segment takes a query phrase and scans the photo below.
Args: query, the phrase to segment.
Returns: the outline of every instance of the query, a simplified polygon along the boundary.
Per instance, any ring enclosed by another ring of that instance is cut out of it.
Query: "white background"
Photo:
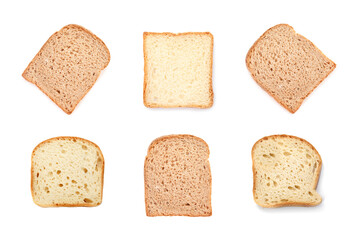
[[[177,1],[74,1],[0,1],[0,67],[0,104],[1,108],[0,127],[1,164],[0,173],[0,239],[163,239],[296,239],[335,238],[358,239],[358,171],[359,163],[357,147],[359,130],[358,93],[359,16],[356,1],[273,1],[189,1],[185,0]],[[214,66],[213,70],[214,104],[211,109],[147,109],[142,103],[143,79],[143,31],[165,32],[210,31],[214,36]],[[148,145],[157,137],[175,133],[188,133],[202,138],[208,143],[211,153],[210,158],[213,180],[212,198],[213,216],[205,218],[173,217],[145,217],[143,167]],[[305,101],[297,113],[291,114],[277,103],[253,81],[245,65],[246,53],[257,38],[269,28],[280,23],[287,23],[311,41],[337,64],[337,68]],[[30,190],[31,151],[40,141],[57,136],[76,136],[88,139],[99,145],[104,155],[106,164],[103,204],[94,208],[41,208],[33,203]],[[71,115],[67,115],[36,87],[22,78],[22,72],[51,34],[70,23],[79,24],[92,31],[105,42],[111,53],[111,61],[94,86]],[[270,134],[289,134],[304,138],[314,145],[324,160],[318,191],[324,199],[321,205],[309,208],[297,207],[264,210],[253,202],[252,191],[251,148],[258,139]]]

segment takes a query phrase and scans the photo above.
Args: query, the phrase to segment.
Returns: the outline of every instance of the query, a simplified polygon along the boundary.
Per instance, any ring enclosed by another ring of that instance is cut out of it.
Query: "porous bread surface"
[[[66,206],[70,207],[83,206],[96,206],[102,203],[103,176],[104,172],[104,159],[101,151],[97,145],[87,140],[74,137],[59,137],[44,141],[37,146],[34,150],[32,156],[31,185],[33,199],[36,204],[43,207],[49,207]]]
[[[33,83],[42,91],[64,111],[70,115],[77,105],[92,87],[95,83],[101,72],[108,64],[110,60],[110,54],[105,44],[96,36],[86,29],[80,26],[71,24],[66,26],[51,36],[31,62],[23,73],[23,77],[27,80]]]
[[[209,161],[209,150],[208,146],[202,139],[189,135],[171,135],[159,138],[153,141],[149,147],[145,162],[144,172],[145,182],[145,200],[147,216],[209,216],[212,214],[211,201],[211,175]]]
[[[322,162],[319,154],[311,144],[304,140],[293,136],[281,135],[273,135],[261,139],[254,145],[252,150],[253,172],[254,183],[253,188],[254,199],[257,204],[263,207],[275,207],[295,205],[300,206],[313,206],[321,203],[321,196],[317,193],[316,188],[319,177]]]
[[[212,72],[213,46],[213,38],[212,34],[207,32],[201,33],[184,33],[180,34],[164,33],[149,33],[145,32],[143,36],[144,40],[144,58],[145,64],[144,73],[144,104],[148,107],[161,107],[165,108],[174,107],[189,107],[208,108],[213,105]]]
[[[292,27],[286,24],[281,24],[273,27],[266,31],[254,44],[249,51],[246,58],[246,65],[255,81],[277,101],[289,111],[293,113],[297,111],[301,105],[303,101],[336,67],[335,63],[325,56],[314,44],[304,37],[296,33]]]

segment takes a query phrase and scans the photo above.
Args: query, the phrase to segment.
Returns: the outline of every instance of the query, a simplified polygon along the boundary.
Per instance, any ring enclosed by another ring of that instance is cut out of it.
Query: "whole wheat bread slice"
[[[76,207],[80,206],[89,207],[100,205],[102,201],[103,180],[104,172],[104,159],[100,148],[95,144],[87,140],[76,137],[57,137],[45,141],[36,146],[32,154],[31,175],[31,189],[34,202],[38,205],[44,207],[58,207],[62,206],[69,207]]]
[[[146,212],[147,216],[209,216],[212,214],[211,203],[211,175],[209,161],[209,149],[207,144],[201,139],[197,137],[189,135],[170,135],[161,137],[153,141],[149,147],[145,162],[144,171]]]
[[[108,49],[104,43],[96,36],[88,30],[78,25],[71,24],[64,27],[59,31],[55,33],[50,37],[25,70],[22,76],[31,83],[33,83],[42,91],[67,114],[71,114],[81,100],[93,86],[98,78],[102,70],[109,64],[110,58],[110,54]]]
[[[304,37],[296,33],[292,27],[286,24],[279,24],[266,31],[254,44],[250,49],[246,58],[246,64],[254,80],[268,93],[278,102],[290,112],[295,113],[299,108],[304,100],[336,67],[335,63],[325,56],[314,44]]]
[[[143,36],[144,52],[144,87],[143,98],[145,106],[153,108],[159,107],[164,108],[185,107],[208,108],[213,105],[212,70],[213,52],[213,38],[212,34],[208,32],[186,33],[175,34],[171,33],[153,33],[145,32]]]
[[[322,161],[320,156],[316,149],[309,143],[303,139],[297,137],[285,135],[272,135],[261,139],[255,143],[252,150],[253,172],[253,193],[255,202],[260,206],[269,208],[273,207],[290,206],[314,206],[321,203],[321,196],[317,193],[316,189],[321,169]]]

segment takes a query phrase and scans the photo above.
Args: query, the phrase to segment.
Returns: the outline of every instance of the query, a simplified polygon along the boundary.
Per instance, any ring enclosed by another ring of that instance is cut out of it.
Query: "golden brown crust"
[[[260,139],[253,145],[251,153],[252,159],[253,184],[253,189],[252,191],[254,197],[255,195],[256,184],[255,166],[254,161],[254,151],[257,144],[269,138],[284,138],[282,137],[296,139],[305,143],[309,146],[316,152],[319,157],[319,164],[317,168],[316,177],[316,178],[313,185],[313,188],[315,191],[319,180],[322,164],[322,160],[320,155],[318,151],[314,148],[314,146],[304,139],[294,136],[282,134],[280,135],[272,135],[264,137]],[[253,198],[257,205],[258,205],[265,208],[273,208],[289,206],[307,206],[305,207],[315,206],[319,205],[321,202],[310,204],[312,203],[298,202],[289,202],[281,203],[270,205],[264,205],[257,201],[256,201],[255,197]]]
[[[249,50],[246,56],[246,65],[252,77],[263,90],[264,90],[271,96],[281,105],[286,109],[293,114],[299,109],[303,102],[319,85],[322,81],[327,78],[332,71],[336,68],[336,64],[325,55],[324,55],[322,51],[318,48],[309,40],[303,36],[295,32],[294,28],[291,26],[287,24],[279,24],[270,28],[261,35],[252,46]],[[306,40],[318,51],[329,61],[333,64],[332,68],[323,79],[320,80],[304,98],[300,99],[299,103],[300,103],[297,108],[292,110],[293,109],[288,108],[282,101],[273,94],[271,93],[270,89],[265,88],[263,85],[261,85],[259,80],[255,78],[254,72],[250,69],[249,64],[249,59],[251,55],[252,52],[260,40],[262,40],[268,32],[280,26],[286,26],[290,28],[296,35],[302,37]]]
[[[35,204],[41,207],[94,207],[100,205],[102,202],[103,194],[104,176],[104,172],[105,164],[104,157],[101,150],[98,145],[86,139],[80,138],[81,137],[62,136],[58,136],[60,137],[56,137],[45,140],[38,144],[34,149],[32,153],[31,160],[31,192],[33,200]],[[42,145],[49,142],[53,141],[56,140],[77,140],[86,142],[86,143],[94,145],[98,150],[101,156],[102,160],[102,178],[101,195],[101,199],[100,203],[96,204],[97,203],[90,204],[92,203],[74,204],[62,204],[46,205],[42,205],[36,202],[34,196],[34,191],[33,187],[35,179],[35,174],[33,169],[34,167],[34,163],[33,161],[34,155],[37,149]]]
[[[208,144],[202,139],[193,135],[183,134],[171,134],[173,135],[168,135],[157,138],[151,142],[150,146],[148,148],[147,155],[145,159],[144,168],[144,176],[145,200],[146,214],[148,217],[165,216],[178,216],[197,217],[202,217],[211,216],[212,214],[211,198],[212,192],[212,178],[210,166],[209,159],[210,152]],[[197,140],[205,144],[205,145],[208,150],[207,162],[209,170],[210,182],[210,192],[209,201],[210,213],[208,214],[204,214],[200,215],[196,214],[165,214],[167,215],[161,214],[150,214],[148,208],[148,194],[146,186],[146,169],[148,158],[147,156],[151,153],[150,152],[151,148],[159,142],[167,139],[171,139],[172,138],[192,138]]]
[[[158,33],[152,32],[144,32],[143,35],[143,41],[144,63],[144,75],[143,96],[143,101],[144,105],[148,108],[200,108],[204,109],[205,108],[209,108],[213,106],[213,100],[214,96],[213,89],[213,82],[212,78],[213,66],[213,51],[214,39],[213,35],[209,32],[194,32],[176,33],[178,34],[167,32]],[[210,36],[212,42],[211,45],[211,61],[210,82],[209,90],[210,92],[210,103],[207,105],[195,105],[197,104],[181,106],[183,105],[169,106],[164,106],[160,104],[152,104],[147,102],[146,99],[147,80],[148,70],[148,57],[146,51],[146,42],[145,40],[148,35],[159,35],[170,36],[195,35],[206,35]]]
[[[74,24],[70,24],[65,26],[58,31],[51,35],[47,41],[43,45],[39,51],[31,61],[23,72],[22,77],[26,80],[34,84],[46,95],[60,108],[65,112],[65,113],[70,114],[74,111],[76,107],[92,88],[95,85],[93,84],[88,90],[79,100],[74,106],[72,111],[69,111],[64,108],[61,107],[53,98],[42,89],[40,87],[37,83],[25,76],[33,62],[38,58],[40,53],[42,53],[42,52],[44,48],[54,36],[61,32],[63,29],[68,28],[77,28],[89,34],[101,43],[104,47],[109,57],[109,59],[107,63],[102,69],[102,70],[106,68],[108,65],[110,61],[111,56],[109,50],[103,41],[89,30],[79,25]],[[100,75],[100,73],[97,78],[94,83],[96,83],[97,80]]]

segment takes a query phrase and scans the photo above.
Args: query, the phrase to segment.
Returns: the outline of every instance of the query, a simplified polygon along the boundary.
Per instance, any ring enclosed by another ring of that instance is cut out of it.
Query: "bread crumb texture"
[[[212,75],[213,41],[213,36],[209,33],[184,33],[180,34],[164,33],[144,33],[144,55],[145,65],[144,88],[144,104],[148,107],[189,107],[208,108],[212,106],[213,102]]]
[[[304,37],[296,33],[291,26],[285,24],[281,24],[273,27],[268,30],[256,41],[247,54],[246,61],[247,67],[255,81],[266,91],[272,96],[283,106],[292,113],[296,112],[299,108],[304,100],[336,67],[335,63],[325,56],[314,44]]]
[[[145,162],[144,177],[145,175],[145,194],[146,210],[147,216],[209,216],[212,214],[211,201],[211,175],[209,161],[209,150],[208,146],[202,139],[189,135],[172,135],[159,138],[153,141],[149,147]]]
[[[70,207],[83,206],[96,206],[102,203],[103,174],[104,172],[104,158],[98,146],[88,140],[72,137],[60,137],[47,140],[39,144],[34,150],[32,156],[32,172],[31,176],[32,194],[34,202],[38,205],[44,207],[66,206]]]
[[[296,137],[284,135],[274,135],[260,139],[253,147],[252,152],[254,185],[253,188],[254,199],[257,204],[263,207],[275,207],[295,205],[300,206],[313,206],[321,203],[321,196],[317,193],[316,188],[320,173],[322,161],[320,155],[312,145],[306,141]]]
[[[70,114],[95,83],[101,72],[108,64],[110,60],[110,54],[105,44],[95,35],[83,27],[76,25],[67,25],[59,31],[52,35],[37,54],[23,73],[23,77],[27,80],[33,83],[61,108],[66,113]]]

